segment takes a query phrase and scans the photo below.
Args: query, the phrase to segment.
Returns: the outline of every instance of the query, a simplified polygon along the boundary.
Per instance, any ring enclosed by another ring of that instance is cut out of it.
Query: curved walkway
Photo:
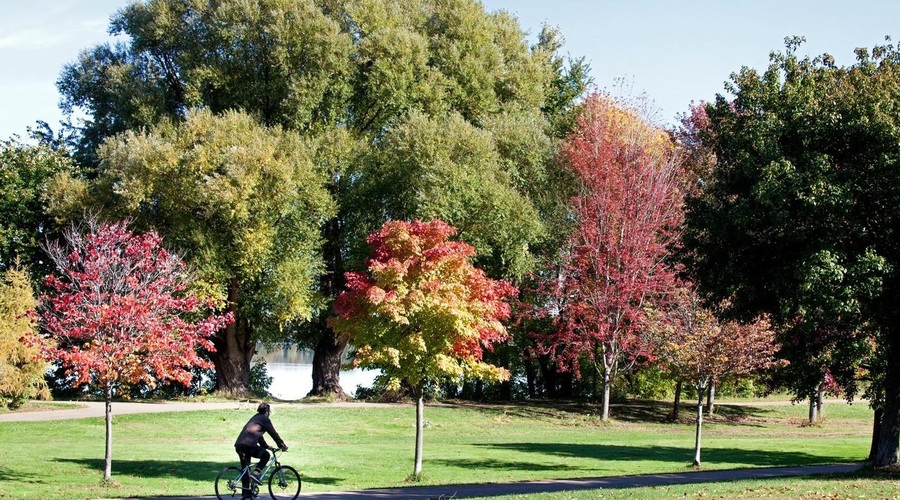
[[[420,486],[374,489],[338,492],[321,492],[301,493],[301,498],[315,500],[359,500],[465,498],[560,492],[567,491],[677,485],[697,483],[845,473],[857,471],[863,467],[862,463],[807,466],[760,468],[606,477],[479,484]],[[113,415],[141,413],[171,412],[226,409],[247,410],[255,409],[256,404],[247,402],[215,402],[207,403],[185,402],[114,402],[112,408]],[[42,421],[102,417],[105,413],[104,402],[75,402],[80,407],[70,409],[23,412],[0,414],[0,421]],[[214,495],[195,497],[179,497],[149,498],[144,500],[187,500],[214,499]],[[321,404],[307,404],[275,403],[273,407],[317,407]],[[324,406],[370,406],[366,403],[338,403],[321,403]]]
[[[863,464],[832,464],[827,465],[744,469],[609,477],[480,484],[389,488],[334,492],[319,492],[301,493],[300,498],[311,500],[381,500],[392,499],[415,500],[488,497],[506,495],[520,495],[585,490],[630,488],[635,487],[665,486],[714,482],[845,473],[853,472],[862,468]],[[214,495],[197,497],[178,497],[150,498],[142,500],[202,500],[215,499]],[[269,498],[261,493],[260,498]]]
[[[163,402],[112,402],[112,412],[114,416],[119,415],[143,413],[154,413],[229,409],[255,411],[257,404],[245,401],[217,402],[196,402],[167,401]],[[54,401],[54,403],[77,404],[77,408],[63,409],[53,409],[30,411],[24,411],[0,414],[0,422],[25,421],[39,421],[62,420],[98,417],[105,417],[105,403],[101,402],[75,401]],[[287,407],[298,408],[314,408],[322,406],[350,407],[373,406],[385,406],[380,404],[357,402],[336,402],[332,403],[271,403],[273,408]]]

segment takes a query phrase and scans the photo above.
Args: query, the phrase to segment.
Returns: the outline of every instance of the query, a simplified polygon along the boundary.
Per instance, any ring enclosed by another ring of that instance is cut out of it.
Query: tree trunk
[[[710,382],[708,390],[707,405],[707,409],[706,413],[710,416],[714,414],[715,410],[716,382]]]
[[[679,380],[676,384],[674,401],[672,414],[671,416],[672,420],[677,420],[680,412],[681,396],[682,395],[683,381]]]
[[[216,371],[215,392],[231,397],[245,398],[250,396],[250,377],[251,361],[255,351],[255,343],[252,339],[252,332],[246,319],[239,314],[240,289],[238,283],[234,282],[229,286],[227,311],[234,313],[234,321],[218,332],[212,338],[216,351],[209,354]]]
[[[823,381],[818,385],[816,399],[816,407],[817,415],[820,420],[824,418],[824,400],[825,382]]]
[[[695,455],[693,463],[693,466],[698,467],[701,465],[701,433],[703,418],[703,402],[705,390],[704,386],[697,386],[698,399],[697,408],[695,439]]]
[[[105,459],[104,480],[111,480],[112,435],[112,387],[110,384],[105,391]]]
[[[344,351],[348,343],[333,331],[326,322],[330,307],[320,315],[315,328],[319,333],[319,339],[315,347],[312,365],[312,388],[307,396],[327,396],[332,395],[339,399],[344,399],[345,395],[340,383],[340,370]],[[345,284],[345,270],[343,265],[342,242],[342,216],[338,215],[327,222],[322,228],[323,244],[323,258],[326,269],[321,278],[321,290],[324,296],[334,300],[343,289]],[[336,179],[328,189],[336,199],[341,199]]]
[[[415,455],[413,477],[416,481],[421,478],[422,470],[423,446],[424,420],[424,401],[423,397],[424,391],[424,384],[420,383],[416,388],[416,426],[415,449]]]
[[[609,370],[605,370],[602,376],[602,420],[606,422],[609,418],[610,395],[611,385],[611,381],[609,373]]]
[[[534,361],[523,354],[522,358],[524,361],[524,368],[526,379],[527,390],[529,398],[533,399],[537,396],[536,375],[537,370],[535,368]]]
[[[867,460],[874,463],[878,444],[880,440],[880,436],[879,435],[881,427],[881,422],[884,411],[882,408],[875,408],[873,416],[873,424],[872,437],[869,455]]]
[[[873,465],[880,468],[898,463],[898,445],[900,445],[900,338],[896,338],[900,333],[900,331],[892,331],[885,334],[892,336],[887,352],[887,364],[884,383],[885,396],[884,407],[877,438],[876,451]]]
[[[313,384],[308,396],[327,396],[332,395],[339,399],[344,399],[345,395],[340,382],[340,370],[343,353],[347,345],[346,341],[334,333],[332,329],[324,325],[324,318],[321,326],[323,333],[315,348],[312,365],[312,380]]]
[[[815,424],[818,420],[817,409],[815,399],[812,395],[809,399],[809,404],[808,419],[810,424]]]

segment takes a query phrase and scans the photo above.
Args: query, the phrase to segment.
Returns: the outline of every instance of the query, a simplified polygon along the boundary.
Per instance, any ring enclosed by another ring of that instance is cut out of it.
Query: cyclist
[[[270,418],[271,408],[268,403],[262,403],[257,407],[257,412],[244,426],[235,443],[235,449],[240,459],[242,468],[250,464],[253,458],[260,459],[253,473],[258,476],[264,468],[270,457],[268,450],[269,447],[263,436],[267,432],[275,441],[282,451],[286,451],[288,447],[277,432]],[[244,476],[243,480],[244,494],[241,499],[251,498],[249,494],[249,477]]]

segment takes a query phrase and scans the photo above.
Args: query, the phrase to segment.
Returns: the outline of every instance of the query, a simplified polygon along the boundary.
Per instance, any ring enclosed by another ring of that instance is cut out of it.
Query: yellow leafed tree
[[[48,365],[40,357],[39,347],[27,341],[28,337],[36,334],[36,316],[34,312],[37,304],[27,272],[21,269],[9,269],[4,273],[0,282],[0,405],[14,409],[19,407],[29,398],[40,397],[45,399],[49,398],[49,391],[43,376]]]

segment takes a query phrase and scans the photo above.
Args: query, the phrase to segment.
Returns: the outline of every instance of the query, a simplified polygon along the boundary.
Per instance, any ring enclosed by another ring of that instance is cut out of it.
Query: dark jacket
[[[258,445],[267,448],[269,447],[263,436],[266,432],[273,438],[279,447],[285,447],[284,441],[280,437],[268,416],[262,413],[257,413],[247,422],[237,439],[235,445],[257,446]]]

